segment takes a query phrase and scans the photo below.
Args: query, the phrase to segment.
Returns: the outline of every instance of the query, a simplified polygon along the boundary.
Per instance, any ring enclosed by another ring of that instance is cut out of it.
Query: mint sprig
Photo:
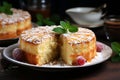
[[[4,13],[10,15],[12,15],[14,13],[11,11],[12,5],[6,2],[5,3],[4,1],[2,6],[0,6],[0,13]]]
[[[67,21],[60,21],[60,26],[62,27],[57,27],[53,29],[53,31],[59,34],[61,34],[70,32],[74,33],[72,32],[77,32],[78,31],[78,27],[75,26],[69,23],[71,22]]]
[[[57,21],[60,21],[60,18],[56,15],[54,15],[50,17],[46,18],[41,14],[38,14],[36,15],[37,21],[36,23],[40,26],[49,25],[47,26],[55,25],[59,22]]]
[[[112,62],[120,62],[120,43],[116,42],[112,42],[111,45],[111,47],[115,54],[111,59]]]

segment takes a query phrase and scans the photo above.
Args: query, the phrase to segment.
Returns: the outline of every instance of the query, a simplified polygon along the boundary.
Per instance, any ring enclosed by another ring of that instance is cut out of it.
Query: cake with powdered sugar
[[[89,62],[96,56],[96,38],[95,34],[91,30],[84,28],[79,28],[78,32],[72,33],[67,33],[59,35],[51,30],[54,30],[52,29],[59,26],[44,26],[46,27],[41,27],[33,28],[29,30],[23,31],[21,35],[20,36],[20,48],[24,53],[26,58],[29,63],[37,65],[42,65],[50,62],[55,59],[55,58],[59,56],[66,64],[71,65],[78,65],[77,63],[81,60],[78,58],[82,58],[84,61]]]
[[[21,33],[23,31],[32,27],[31,19],[31,15],[26,11],[24,11],[20,9],[11,8],[11,10],[13,13],[14,14],[10,15],[4,13],[0,13],[0,39],[6,39],[17,38]]]
[[[62,43],[60,47],[61,48],[60,52],[61,50],[61,56],[62,58],[65,62],[66,63],[70,65],[78,65],[79,63],[79,61],[81,61],[80,59],[82,59],[82,62],[84,59],[84,61],[89,62],[96,56],[96,37],[94,33],[94,32],[91,31],[91,30],[84,28],[79,28],[78,32],[72,33],[62,34],[60,37],[60,39],[61,43]]]
[[[53,60],[57,57],[58,53],[57,48],[57,34],[56,34],[52,31],[53,27],[49,27],[45,26],[47,27],[41,27],[33,28],[29,30],[22,32],[22,34],[20,36],[20,48],[25,54],[26,59],[29,63],[37,65],[42,65],[49,62]]]

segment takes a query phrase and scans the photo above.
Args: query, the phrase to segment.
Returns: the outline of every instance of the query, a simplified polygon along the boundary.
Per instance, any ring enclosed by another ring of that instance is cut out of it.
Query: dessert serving
[[[21,33],[23,31],[27,29],[31,28],[32,24],[31,26],[31,18],[30,14],[26,11],[20,10],[21,9],[10,8],[10,12],[11,14],[6,13],[4,12],[6,11],[2,9],[5,7],[2,6],[0,13],[0,38],[1,40],[6,39],[17,38]],[[9,4],[5,3],[4,2],[4,6]],[[9,12],[9,10],[7,10],[8,8],[5,10],[7,11]]]
[[[56,34],[52,32],[53,27],[46,27],[48,26],[44,27],[33,28],[29,30],[23,32],[20,37],[20,48],[25,54],[25,56],[28,62],[34,64],[38,65],[42,65],[51,61],[56,58],[58,54],[57,47],[57,38]]]
[[[96,55],[96,39],[95,35],[91,30],[83,28],[79,28],[78,31],[79,32],[71,33],[63,34],[60,36],[61,44],[61,51],[60,49],[61,53],[61,56],[62,58],[65,62],[66,63],[70,65],[73,65],[80,64],[79,61],[79,60],[83,59],[81,60],[86,61],[88,62],[92,60]]]
[[[60,26],[43,26],[45,27],[41,27],[33,28],[29,30],[23,31],[21,35],[20,34],[19,45],[20,49],[24,52],[26,60],[30,63],[37,65],[43,65],[47,63],[49,63],[53,60],[60,58],[66,63],[64,64],[71,65],[80,65],[84,64],[86,62],[90,62],[96,55],[96,39],[95,35],[91,30],[84,28],[78,28],[77,32],[71,32],[60,34],[59,34],[53,31],[57,31],[54,29],[57,29],[60,33],[60,29],[59,31],[58,28],[64,30],[61,32],[67,32]],[[72,31],[71,29],[70,27],[70,31]],[[81,63],[82,60],[82,64]]]

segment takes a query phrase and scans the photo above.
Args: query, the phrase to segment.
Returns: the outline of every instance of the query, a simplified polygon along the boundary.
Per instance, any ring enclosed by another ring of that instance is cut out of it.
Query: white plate
[[[24,62],[18,61],[12,58],[12,53],[13,49],[18,47],[18,44],[14,44],[10,46],[8,46],[8,47],[4,49],[3,53],[3,57],[5,58],[9,61],[20,65],[35,69],[39,70],[50,69],[54,69],[52,70],[56,69],[60,69],[58,70],[65,69],[72,69],[77,68],[86,67],[98,64],[103,62],[110,58],[112,54],[112,49],[108,46],[106,44],[102,43],[104,47],[104,48],[101,52],[97,52],[97,56],[95,56],[95,58],[90,62],[88,62],[81,66],[70,66],[63,64],[62,65],[60,61],[60,63],[58,62],[57,64],[53,65],[48,64],[41,66],[31,64]]]

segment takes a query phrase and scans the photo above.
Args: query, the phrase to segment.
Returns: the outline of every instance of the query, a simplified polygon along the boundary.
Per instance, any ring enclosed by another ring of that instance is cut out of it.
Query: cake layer
[[[95,34],[91,30],[84,28],[80,28],[79,27],[78,32],[72,33],[68,33],[59,35],[51,30],[57,26],[46,26],[42,27],[39,27],[30,29],[23,32],[22,33],[20,36],[20,49],[25,52],[26,58],[28,62],[34,64],[38,65],[42,65],[46,63],[48,63],[52,60],[58,56],[60,56],[65,63],[69,65],[78,65],[74,63],[76,63],[79,56],[83,56],[81,57],[85,59],[85,60],[89,62],[90,61],[96,56],[96,38]]]
[[[83,28],[79,28],[79,31],[75,33],[72,33],[64,34],[60,36],[61,44],[61,51],[60,49],[61,53],[61,56],[62,58],[65,62],[66,63],[70,65],[73,65],[75,61],[76,62],[77,61],[77,57],[81,56],[85,58],[87,62],[88,61],[91,61],[96,55],[96,38],[94,33],[90,30]]]
[[[4,39],[17,38],[21,33],[23,31],[32,27],[31,18],[30,14],[26,11],[16,9],[12,9],[13,13],[12,15],[8,15],[3,13],[0,13],[0,39]]]
[[[31,28],[32,27],[31,23],[31,19],[27,19],[27,20],[16,23],[13,24],[12,22],[12,24],[4,25],[4,28],[1,28],[0,31],[0,39],[7,39],[14,38],[18,38],[18,37],[21,33],[23,31]]]
[[[30,30],[25,31],[21,34],[20,39],[20,46],[21,50],[25,52],[26,58],[28,62],[34,64],[38,65],[42,65],[49,62],[55,58],[56,58],[58,52],[57,51],[57,40],[56,35],[55,33],[51,33],[51,32],[50,28],[44,27],[40,27],[38,28],[34,28]]]

